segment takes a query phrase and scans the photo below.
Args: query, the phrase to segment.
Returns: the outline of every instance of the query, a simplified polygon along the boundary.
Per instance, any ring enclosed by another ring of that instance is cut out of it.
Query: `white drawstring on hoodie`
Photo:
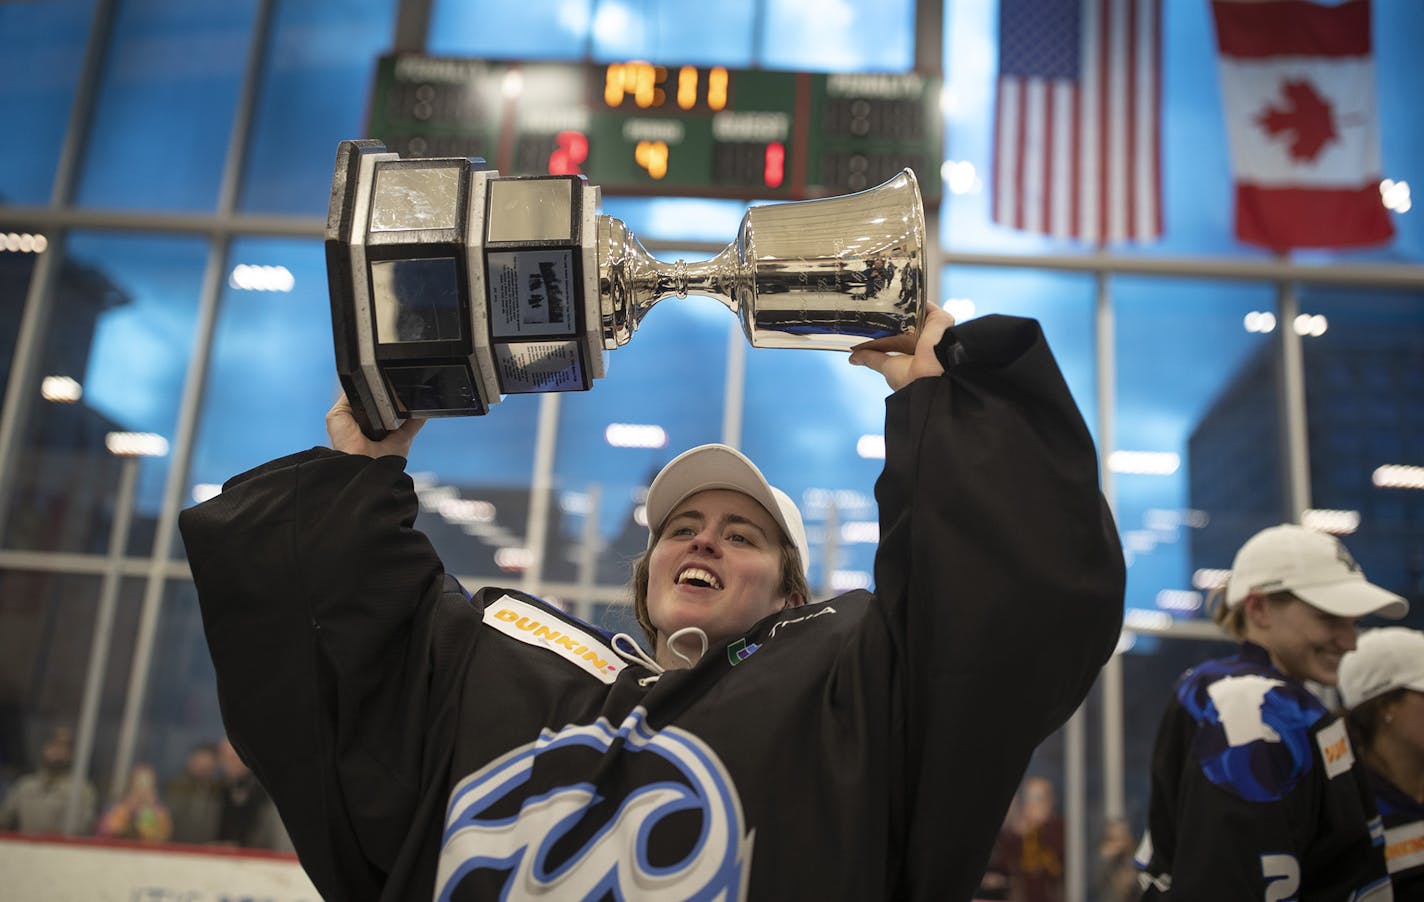
[[[667,644],[669,651],[687,664],[688,669],[695,666],[705,654],[709,646],[709,641],[705,632],[697,627],[691,626],[677,630],[668,637]],[[627,633],[620,632],[614,635],[611,644],[615,652],[631,663],[640,663],[652,672],[651,676],[640,678],[637,683],[643,688],[656,681],[667,671],[644,651],[638,643]],[[679,651],[676,645],[677,641],[687,635],[695,635],[700,641],[701,646],[695,658],[691,658]],[[627,649],[620,646],[620,639],[627,643]]]

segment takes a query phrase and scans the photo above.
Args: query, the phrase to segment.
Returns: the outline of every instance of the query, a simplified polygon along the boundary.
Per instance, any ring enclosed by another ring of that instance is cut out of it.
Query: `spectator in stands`
[[[59,834],[64,832],[64,823],[71,791],[78,792],[78,818],[74,828],[77,833],[88,833],[93,822],[97,803],[97,794],[93,784],[86,779],[71,780],[74,738],[72,728],[58,727],[51,732],[42,749],[40,769],[17,780],[0,804],[0,829],[13,830],[29,834]]]
[[[1022,803],[1020,816],[1007,833],[1005,845],[1005,861],[1008,869],[1011,899],[1015,902],[1062,902],[1064,891],[1064,823],[1056,808],[1056,793],[1052,782],[1043,777],[1029,777],[1023,783],[1020,795]]]
[[[184,843],[208,843],[218,838],[218,823],[222,807],[223,783],[217,771],[217,749],[213,743],[201,743],[191,748],[184,772],[174,777],[167,785],[165,794],[173,820],[173,841]]]
[[[170,812],[158,797],[157,776],[153,768],[146,764],[137,764],[133,768],[123,797],[109,808],[100,819],[96,834],[106,838],[129,839],[151,842],[166,842],[171,838],[173,826]]]

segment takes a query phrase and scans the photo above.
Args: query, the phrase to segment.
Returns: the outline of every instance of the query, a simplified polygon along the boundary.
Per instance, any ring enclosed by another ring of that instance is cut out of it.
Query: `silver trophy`
[[[337,371],[363,432],[377,440],[411,417],[482,415],[505,394],[589,389],[606,371],[606,352],[627,344],[650,309],[664,298],[697,294],[716,298],[738,316],[753,347],[846,350],[866,340],[916,330],[924,319],[924,210],[915,176],[908,168],[877,188],[844,196],[750,207],[735,241],[710,261],[665,263],[650,256],[621,220],[598,213],[600,190],[581,176],[502,177],[475,158],[402,159],[375,140],[339,144],[325,237]]]

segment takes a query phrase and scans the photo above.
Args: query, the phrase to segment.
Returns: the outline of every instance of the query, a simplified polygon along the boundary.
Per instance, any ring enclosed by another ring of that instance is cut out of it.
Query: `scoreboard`
[[[907,166],[915,171],[925,204],[937,204],[941,194],[942,131],[939,79],[919,74],[834,74],[651,64],[643,61],[612,63],[507,61],[393,53],[378,60],[367,134],[404,157],[481,157],[504,175],[582,174],[609,195],[660,195],[795,200],[846,194],[876,186]]]

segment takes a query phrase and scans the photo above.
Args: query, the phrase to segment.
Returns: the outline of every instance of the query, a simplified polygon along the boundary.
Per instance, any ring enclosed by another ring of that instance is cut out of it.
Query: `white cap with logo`
[[[657,475],[648,491],[645,510],[649,531],[648,548],[652,547],[657,532],[680,503],[692,495],[705,490],[723,489],[741,492],[756,501],[768,512],[799,552],[803,569],[809,568],[809,547],[802,517],[794,501],[784,492],[770,485],[761,472],[747,457],[732,447],[721,444],[706,444],[683,452],[667,464]]]
[[[1356,649],[1344,655],[1340,665],[1338,686],[1344,706],[1351,708],[1398,688],[1405,688],[1424,693],[1424,633],[1401,627],[1387,627],[1366,631],[1359,636]]]
[[[1247,541],[1237,552],[1227,585],[1225,602],[1228,607],[1238,606],[1251,593],[1269,594],[1287,591],[1316,608],[1336,616],[1356,618],[1374,614],[1393,619],[1401,618],[1408,613],[1408,602],[1400,596],[1366,581],[1363,571],[1342,543],[1334,536],[1291,523],[1263,529]]]

